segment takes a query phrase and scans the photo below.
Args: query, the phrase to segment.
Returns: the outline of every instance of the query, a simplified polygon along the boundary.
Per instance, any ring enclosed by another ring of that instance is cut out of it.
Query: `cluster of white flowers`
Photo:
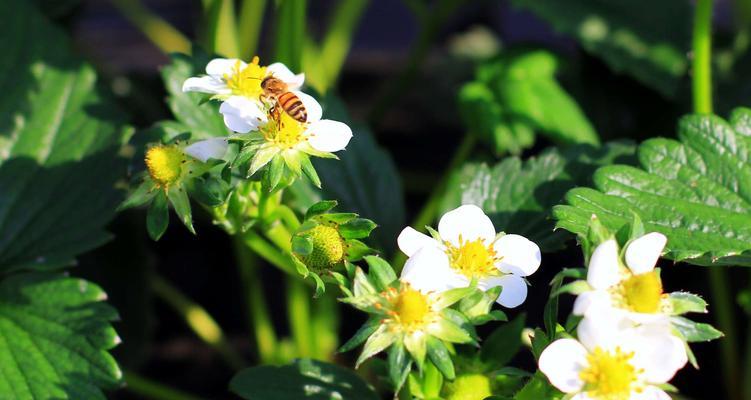
[[[299,90],[305,82],[305,74],[293,74],[283,63],[275,63],[268,66],[260,66],[256,56],[249,64],[237,59],[214,59],[206,65],[206,76],[192,77],[185,81],[182,88],[183,92],[198,92],[212,95],[211,99],[222,101],[219,111],[223,117],[225,124],[231,131],[242,134],[257,132],[254,142],[253,172],[257,171],[279,154],[293,170],[299,170],[299,157],[304,154],[326,157],[345,148],[352,136],[352,130],[342,122],[322,119],[322,106],[311,96]],[[293,103],[300,102],[305,111],[305,121],[300,121],[287,114],[281,105],[265,92],[261,82],[272,76],[286,87],[284,91],[292,94]],[[226,153],[228,144],[226,136],[197,142],[187,147],[184,151],[191,156],[204,162],[211,158],[220,159]]]
[[[668,239],[660,233],[653,232],[630,241],[622,254],[615,239],[606,240],[594,249],[587,270],[587,282],[591,290],[581,293],[575,301],[574,314],[584,316],[577,329],[578,339],[559,339],[548,346],[539,357],[539,367],[553,385],[576,400],[627,400],[663,400],[671,398],[659,386],[668,382],[688,361],[686,345],[675,333],[670,323],[671,308],[667,295],[663,293],[661,280],[655,266]]]

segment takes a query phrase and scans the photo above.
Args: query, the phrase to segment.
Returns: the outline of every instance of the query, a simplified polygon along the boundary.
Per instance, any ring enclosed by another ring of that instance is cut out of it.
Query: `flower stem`
[[[152,289],[155,294],[173,308],[184,319],[186,323],[196,335],[220,354],[226,363],[233,369],[238,370],[245,366],[244,360],[238,355],[237,351],[230,346],[221,328],[205,309],[190,299],[161,277],[154,275],[150,280]]]
[[[707,114],[712,112],[711,63],[711,37],[712,15],[712,0],[697,0],[694,19],[693,32],[693,83],[694,111],[697,113]]]
[[[314,335],[311,330],[311,325],[310,306],[311,296],[305,284],[297,277],[288,277],[287,282],[287,299],[288,317],[290,328],[297,351],[296,357],[310,357],[317,353]]]
[[[420,7],[412,7],[420,11],[417,16],[420,23],[420,30],[417,38],[410,51],[406,65],[398,77],[389,81],[388,85],[378,98],[368,118],[371,126],[377,126],[389,109],[396,104],[417,76],[418,71],[429,50],[430,46],[446,19],[453,14],[454,10],[463,3],[463,0],[439,0],[430,11],[426,10],[420,2]]]
[[[125,389],[144,398],[156,400],[200,400],[200,398],[167,386],[163,384],[153,381],[130,371],[124,371],[124,380],[126,383]]]
[[[450,179],[456,170],[461,167],[471,154],[476,142],[476,138],[473,134],[466,133],[439,182],[434,188],[424,206],[410,226],[419,231],[424,231],[424,227],[434,221]],[[392,260],[392,265],[398,271],[406,260],[406,256],[398,251]]]
[[[274,362],[277,348],[277,337],[270,317],[261,279],[259,275],[255,256],[240,236],[233,236],[234,245],[238,268],[246,294],[246,299],[249,324],[254,334],[260,362],[264,364]]]
[[[279,268],[283,271],[296,277],[297,273],[295,267],[289,259],[277,248],[255,232],[251,230],[244,234],[243,239],[246,245],[258,255],[268,261],[273,265]]]
[[[139,30],[164,53],[178,52],[187,54],[191,54],[191,42],[182,33],[166,21],[150,11],[137,0],[110,0],[114,7],[132,24]]]
[[[266,0],[242,0],[239,16],[238,37],[239,45],[241,56],[249,61],[257,52],[265,9],[266,4]]]
[[[215,0],[208,2],[208,7],[204,10],[206,22],[207,46],[213,52],[229,58],[236,58],[240,56],[240,52],[238,44],[238,32],[236,26],[236,21],[234,0]]]

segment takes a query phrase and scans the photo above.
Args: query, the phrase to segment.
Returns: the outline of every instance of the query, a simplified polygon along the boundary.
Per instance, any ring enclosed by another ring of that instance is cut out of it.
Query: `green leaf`
[[[167,102],[176,119],[187,127],[193,140],[206,139],[211,137],[228,135],[228,131],[218,110],[219,101],[211,101],[201,104],[204,94],[193,92],[184,93],[181,86],[188,77],[205,75],[205,67],[211,59],[207,54],[195,51],[192,57],[181,54],[172,54],[172,63],[161,70],[162,77],[169,96]]]
[[[551,251],[561,248],[566,239],[571,237],[564,232],[553,232],[554,225],[549,213],[550,208],[562,201],[566,191],[576,186],[587,184],[595,167],[617,161],[628,162],[632,159],[633,147],[629,143],[613,142],[598,148],[586,145],[573,146],[563,150],[551,149],[544,151],[537,157],[524,161],[515,157],[508,158],[492,167],[482,164],[468,164],[450,180],[441,208],[445,212],[462,204],[474,204],[480,206],[489,216],[498,230],[523,235],[538,244],[543,251]]]
[[[707,313],[707,302],[699,296],[690,293],[682,292],[673,292],[669,294],[669,299],[672,305],[672,315],[679,315],[691,312],[703,313]]]
[[[572,0],[563,2],[556,0],[513,0],[515,5],[528,9],[549,22],[558,31],[576,37],[585,50],[603,59],[614,71],[627,73],[666,96],[675,95],[688,68],[686,53],[690,50],[690,24],[692,20],[692,9],[691,4],[683,1],[663,1],[655,3],[648,0],[640,0],[625,2],[618,0]]]
[[[379,229],[374,232],[368,241],[374,246],[391,254],[395,248],[395,239],[405,224],[405,206],[400,176],[392,159],[388,152],[378,145],[367,127],[362,125],[350,124],[353,131],[353,136],[345,151],[337,153],[341,160],[315,158],[313,161],[323,184],[322,198],[337,199],[341,209],[357,213],[362,217],[375,221],[379,224]],[[323,102],[325,118],[351,123],[340,101],[332,96],[328,96]]]
[[[548,400],[557,400],[563,397],[559,391],[549,384],[547,379],[539,370],[514,397],[514,400],[539,400],[543,399]]]
[[[102,302],[107,296],[99,287],[87,281],[58,274],[39,272],[15,274],[0,283],[0,363],[2,370],[0,377],[0,392],[4,398],[29,399],[105,399],[100,388],[113,389],[120,383],[121,373],[116,363],[107,351],[119,343],[119,338],[109,323],[118,317],[114,309]]]
[[[484,362],[491,365],[495,368],[499,368],[508,364],[511,360],[518,352],[521,347],[522,331],[525,326],[526,314],[521,314],[513,320],[500,326],[483,342],[483,346],[480,352],[480,356]]]
[[[513,131],[513,136],[523,140],[530,135],[525,130],[533,129],[560,144],[599,144],[599,138],[593,127],[576,102],[555,80],[557,61],[554,55],[546,51],[537,50],[526,52],[510,52],[499,60],[481,66],[478,72],[478,79],[486,84],[494,96],[498,109],[490,111],[493,116],[498,110],[506,122],[501,121],[501,125]],[[467,93],[463,91],[460,95],[460,101],[464,99],[461,95]]]
[[[308,399],[315,400],[348,399],[379,400],[377,394],[356,374],[350,370],[336,365],[309,359],[300,359],[289,365],[280,367],[272,366],[262,366],[244,369],[235,375],[230,383],[230,390],[244,399],[254,400],[259,399],[290,400]]]
[[[49,270],[73,264],[75,255],[99,246],[111,238],[103,229],[114,215],[115,209],[122,200],[122,191],[114,189],[116,181],[125,175],[126,162],[117,153],[131,131],[123,125],[123,115],[96,86],[97,78],[92,68],[70,55],[70,44],[65,34],[46,20],[36,9],[32,2],[5,1],[0,3],[0,37],[4,38],[4,54],[0,62],[0,87],[4,88],[0,108],[0,274],[26,269]]]
[[[158,241],[165,232],[168,226],[169,220],[168,196],[161,190],[160,193],[156,195],[149,208],[147,214],[147,230],[149,235],[153,240]]]
[[[641,144],[638,149],[640,168],[618,165],[601,168],[594,173],[594,185],[597,190],[586,188],[573,189],[565,196],[569,205],[555,207],[554,212],[559,227],[583,235],[592,214],[596,214],[603,225],[613,231],[630,222],[636,213],[643,222],[646,231],[659,231],[668,237],[666,257],[678,261],[684,261],[697,265],[732,265],[751,266],[751,130],[751,109],[736,109],[729,123],[716,116],[693,115],[682,118],[679,123],[679,141],[661,138],[651,139]]]
[[[702,323],[698,323],[682,317],[671,317],[671,325],[680,332],[681,336],[688,342],[702,342],[714,340],[723,337],[723,333],[708,324]]]

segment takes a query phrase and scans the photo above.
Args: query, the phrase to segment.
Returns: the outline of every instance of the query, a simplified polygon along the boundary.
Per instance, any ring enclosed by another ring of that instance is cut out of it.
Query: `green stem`
[[[206,11],[206,21],[208,40],[208,49],[213,52],[229,58],[236,58],[240,56],[240,53],[238,45],[236,19],[234,5],[234,0],[213,0]]]
[[[719,328],[725,335],[720,341],[721,358],[726,389],[729,399],[734,400],[739,400],[741,397],[741,391],[739,377],[739,369],[740,365],[738,353],[738,338],[736,326],[733,313],[733,302],[731,296],[732,292],[728,281],[727,270],[717,266],[709,269],[709,277],[710,289],[712,300],[712,309]]]
[[[747,325],[746,339],[745,362],[743,369],[743,400],[751,400],[751,320]]]
[[[693,31],[693,83],[694,111],[697,113],[708,114],[712,112],[711,73],[711,36],[712,14],[712,0],[698,0],[696,4]]]
[[[455,153],[439,182],[434,188],[422,209],[414,221],[410,226],[419,231],[425,231],[425,226],[434,221],[450,179],[454,172],[463,165],[466,160],[471,154],[476,142],[475,135],[467,133]],[[406,261],[406,257],[402,252],[397,252],[392,261],[392,265],[397,269]]]
[[[311,296],[305,284],[297,277],[288,277],[287,282],[287,300],[288,316],[290,328],[297,351],[296,357],[311,357],[318,352],[315,347],[316,342],[314,339],[311,327],[310,306]]]
[[[258,47],[260,35],[266,4],[266,0],[242,0],[239,16],[238,37],[238,43],[242,57],[249,60],[256,54]]]
[[[200,398],[151,380],[130,371],[124,371],[124,380],[126,383],[125,389],[139,396],[139,398],[147,398],[155,400],[200,400]]]
[[[397,103],[403,97],[406,90],[416,78],[420,67],[429,50],[430,46],[446,19],[453,14],[457,7],[462,4],[464,0],[440,0],[429,12],[425,12],[420,19],[420,30],[415,43],[411,48],[406,67],[397,78],[390,81],[390,83],[378,98],[368,118],[372,126],[377,126],[389,109]]]
[[[254,333],[259,359],[261,363],[265,364],[274,362],[277,348],[277,337],[270,317],[261,279],[259,275],[255,256],[250,251],[244,240],[239,236],[233,236],[234,247],[240,274],[245,291],[249,324]]]
[[[137,0],[110,0],[114,7],[131,23],[138,29],[153,43],[164,53],[178,52],[187,54],[191,54],[191,43],[183,34],[166,21],[150,11]]]
[[[310,75],[311,85],[323,93],[329,88],[335,85],[350,48],[355,29],[368,3],[368,0],[340,0],[338,5],[334,12],[327,32],[323,39],[318,57],[310,62],[323,64],[321,69],[311,69],[321,73]]]
[[[244,360],[238,355],[237,351],[230,346],[221,328],[205,309],[190,299],[165,280],[158,276],[154,275],[150,280],[152,289],[155,294],[169,305],[179,314],[198,337],[218,352],[229,366],[236,370],[242,369],[245,365]]]
[[[273,265],[279,268],[283,271],[293,276],[298,276],[296,269],[291,260],[277,248],[255,232],[251,230],[244,234],[243,240],[247,246],[257,254],[268,261]]]

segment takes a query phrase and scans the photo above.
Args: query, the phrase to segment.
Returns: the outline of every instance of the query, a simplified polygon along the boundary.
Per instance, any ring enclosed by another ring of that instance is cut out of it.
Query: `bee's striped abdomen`
[[[294,93],[290,92],[285,92],[278,96],[277,100],[280,107],[291,117],[296,120],[300,122],[306,122],[307,118],[307,112],[301,100]]]

